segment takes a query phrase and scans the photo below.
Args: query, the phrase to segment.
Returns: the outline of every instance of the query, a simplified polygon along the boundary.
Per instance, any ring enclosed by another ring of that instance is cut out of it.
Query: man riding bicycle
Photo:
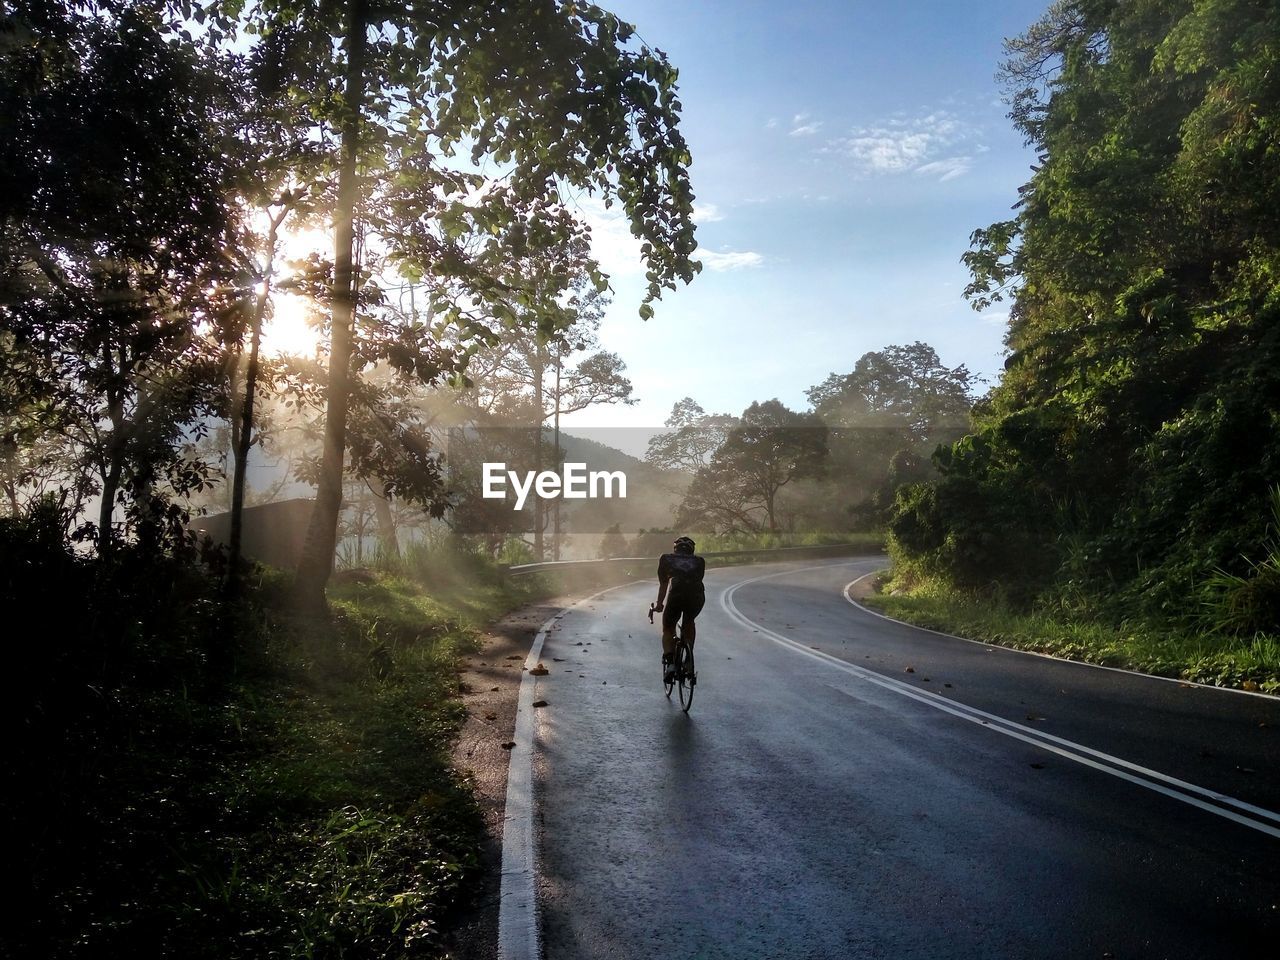
[[[692,649],[696,633],[695,620],[705,601],[704,583],[705,563],[703,558],[694,554],[695,542],[687,536],[681,536],[673,542],[673,552],[661,556],[658,567],[659,589],[654,611],[662,613],[662,633],[664,680],[670,682],[676,623],[680,623],[683,637]]]

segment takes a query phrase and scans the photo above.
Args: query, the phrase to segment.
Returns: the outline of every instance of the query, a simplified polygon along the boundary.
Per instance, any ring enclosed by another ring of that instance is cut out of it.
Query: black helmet
[[[695,549],[695,542],[690,538],[686,536],[681,536],[674,541],[674,545],[675,552],[685,554],[693,554]]]

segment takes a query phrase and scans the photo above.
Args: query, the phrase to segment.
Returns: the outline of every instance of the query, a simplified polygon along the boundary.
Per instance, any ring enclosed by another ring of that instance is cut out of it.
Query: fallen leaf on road
[[[915,673],[915,668],[912,666],[907,666],[904,672],[909,673]]]
[[[544,676],[548,674],[549,670],[540,661],[537,666],[529,671],[530,674],[536,676]]]
[[[553,662],[564,662],[564,658],[554,658],[553,656]]]
[[[497,714],[493,712],[487,712],[484,716],[485,721],[493,721],[497,719]]]
[[[522,660],[524,656],[520,655],[511,655],[504,658],[507,660]]]
[[[490,692],[498,692],[500,688],[496,686],[490,688]]]
[[[537,700],[532,703],[532,707],[539,708],[546,707],[549,703],[545,700]]]
[[[509,750],[513,749],[516,745],[514,741],[509,741],[501,744],[501,748],[505,750]]]
[[[1029,765],[1034,769],[1044,769],[1044,764],[1036,762]]]
[[[953,684],[949,683],[944,683],[944,687],[949,688],[951,688]]]
[[[1259,690],[1259,686],[1254,680],[1245,680],[1242,684],[1242,689],[1251,692],[1256,692]]]

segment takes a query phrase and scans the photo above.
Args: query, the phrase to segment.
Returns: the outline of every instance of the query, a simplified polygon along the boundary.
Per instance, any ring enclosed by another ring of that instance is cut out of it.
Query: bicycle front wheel
[[[675,656],[676,675],[679,691],[679,697],[682,708],[687,713],[691,707],[696,681],[696,676],[693,653],[691,647],[686,643],[682,642],[678,644]]]

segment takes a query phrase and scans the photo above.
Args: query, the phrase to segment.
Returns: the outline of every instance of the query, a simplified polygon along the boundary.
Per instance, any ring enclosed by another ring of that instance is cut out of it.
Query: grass
[[[235,931],[210,956],[431,956],[447,921],[477,887],[483,825],[470,787],[449,765],[449,748],[464,717],[458,695],[457,659],[476,649],[478,625],[530,599],[530,586],[504,584],[491,569],[488,576],[458,575],[455,564],[447,581],[424,585],[425,560],[394,573],[340,577],[330,592],[332,617],[316,620],[276,612],[265,660],[271,669],[242,691],[234,708],[246,749],[229,757],[213,789],[222,799],[229,830],[218,847],[232,852],[193,879],[209,901],[217,903]]]
[[[926,581],[898,594],[880,592],[863,601],[884,614],[914,624],[993,644],[1211,685],[1280,694],[1280,643],[1275,636],[1259,636],[1248,639],[1213,633],[1195,633],[1139,623],[1119,625],[1065,617],[1044,612],[1020,612],[998,601],[963,595]],[[882,585],[893,591],[893,582]]]
[[[16,733],[2,805],[8,821],[17,824],[12,865],[31,881],[0,936],[0,955],[93,958],[433,957],[439,954],[441,933],[478,888],[483,822],[470,785],[450,765],[450,749],[464,715],[459,695],[458,658],[476,648],[479,625],[536,597],[542,583],[505,583],[494,566],[462,551],[413,554],[393,573],[367,571],[335,576],[328,614],[308,617],[292,611],[284,575],[264,571],[241,602],[227,605],[193,564],[142,559],[107,583],[87,561],[67,560],[57,547],[47,565],[62,564],[58,578],[16,567],[25,580],[9,599],[14,610],[23,600],[47,617],[60,607],[76,612],[63,634],[79,645],[36,644],[16,672],[30,679],[10,728]],[[63,596],[73,589],[93,598],[80,613]]]

